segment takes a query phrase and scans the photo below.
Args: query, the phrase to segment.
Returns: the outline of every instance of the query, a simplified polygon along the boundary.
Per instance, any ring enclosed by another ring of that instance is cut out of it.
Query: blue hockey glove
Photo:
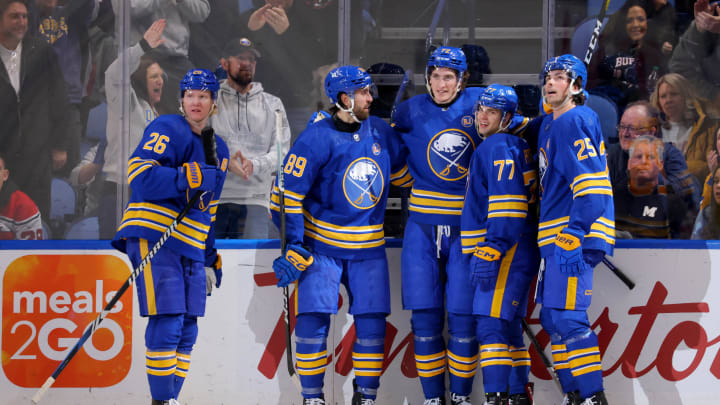
[[[583,272],[586,267],[583,257],[582,248],[582,243],[584,239],[584,235],[582,231],[578,231],[570,228],[566,228],[557,235],[555,241],[555,250],[554,254],[561,272],[565,273],[571,276],[576,276]]]
[[[221,180],[222,170],[215,166],[196,162],[187,162],[177,169],[178,173],[176,180],[177,190],[184,191],[188,189],[192,190],[215,191],[217,183]]]
[[[210,296],[214,285],[216,288],[220,288],[222,277],[222,263],[221,256],[217,253],[216,259],[212,266],[205,267],[206,279],[206,292],[208,296]]]
[[[470,265],[471,269],[471,282],[474,287],[479,286],[482,291],[488,291],[494,289],[499,271],[502,255],[499,250],[486,243],[481,243],[476,248],[471,259]]]
[[[314,260],[310,252],[298,245],[289,245],[286,254],[275,259],[273,263],[273,269],[278,280],[277,287],[285,287],[299,278],[302,272],[304,271],[313,264]]]

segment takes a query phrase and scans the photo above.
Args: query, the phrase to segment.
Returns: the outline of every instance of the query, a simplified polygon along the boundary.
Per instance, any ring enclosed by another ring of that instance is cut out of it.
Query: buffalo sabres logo
[[[546,174],[547,168],[548,166],[546,153],[543,147],[539,150],[538,157],[538,164],[540,183],[541,187],[540,188],[542,194],[542,186],[545,174]]]
[[[376,156],[380,155],[381,151],[381,148],[379,144],[378,143],[374,143],[372,146],[372,153]]]
[[[429,166],[436,176],[448,181],[454,181],[462,178],[467,175],[467,169],[470,158],[475,148],[474,143],[467,133],[456,129],[449,129],[436,134],[429,143],[427,155]]]
[[[468,128],[473,126],[473,117],[469,115],[462,117],[462,123],[463,127]]]
[[[384,179],[380,168],[376,162],[371,159],[366,157],[362,157],[352,162],[348,167],[345,173],[343,183],[343,189],[346,197],[350,204],[359,209],[369,209],[376,205],[383,195],[384,185]]]

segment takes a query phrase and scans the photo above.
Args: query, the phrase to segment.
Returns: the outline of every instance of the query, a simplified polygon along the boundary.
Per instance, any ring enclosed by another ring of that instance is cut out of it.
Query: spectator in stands
[[[18,189],[17,185],[11,180],[9,180],[9,171],[6,166],[4,157],[0,156],[0,240],[27,240],[44,239],[42,224],[41,215],[37,207],[30,197]]]
[[[611,145],[607,152],[608,168],[615,193],[617,187],[628,183],[627,170],[629,157],[628,152],[633,140],[638,137],[644,135],[659,137],[659,112],[646,101],[639,101],[629,105],[623,114],[618,127],[620,143]],[[696,210],[700,199],[700,187],[697,180],[689,173],[686,161],[679,150],[671,144],[664,143],[662,160],[663,164],[662,170],[665,178],[664,184],[669,191],[682,196],[689,210]]]
[[[80,161],[80,141],[84,126],[81,110],[81,104],[86,93],[85,88],[87,81],[89,55],[87,51],[88,27],[97,14],[99,4],[97,0],[83,0],[71,2],[67,1],[61,5],[58,0],[33,0],[29,5],[29,28],[28,35],[36,36],[51,46],[57,55],[65,81],[67,94],[67,131],[72,143],[68,150],[68,163],[64,174],[68,174],[71,168]]]
[[[671,143],[682,152],[686,160],[689,170],[700,183],[709,174],[707,156],[714,149],[715,139],[715,133],[718,127],[718,120],[706,115],[706,102],[696,98],[689,82],[679,74],[669,73],[659,79],[656,91],[651,95],[650,103],[661,112],[660,116],[662,137],[663,141]]]
[[[720,238],[720,212],[718,208],[720,205],[720,168],[716,168],[712,175],[711,192],[708,196],[709,203],[706,207],[702,208],[696,219],[692,234],[692,239],[703,239],[707,240],[711,239],[715,240]]]
[[[711,7],[708,0],[698,0],[694,5],[694,13],[695,19],[681,37],[673,53],[669,66],[671,71],[682,75],[692,83],[697,94],[702,98],[709,100],[716,106],[720,105],[720,70],[717,62],[720,57],[720,12],[720,7],[716,3]]]
[[[240,15],[252,7],[251,0],[240,1],[236,0],[213,0],[210,13],[206,20],[201,23],[194,23],[190,25],[190,39],[189,52],[190,58],[196,66],[214,71],[218,68],[224,44],[232,38],[247,36],[254,38],[248,31],[247,27]]]
[[[277,97],[265,92],[261,83],[253,80],[259,53],[248,38],[238,38],[228,41],[224,48],[221,63],[228,76],[221,83],[217,101],[218,113],[211,117],[211,124],[217,134],[225,140],[231,153],[230,168],[232,174],[228,174],[218,208],[215,226],[216,238],[267,239],[270,235],[271,226],[269,208],[269,196],[273,176],[278,164],[278,142],[283,159],[288,150],[290,142],[290,131],[282,101]],[[280,111],[282,115],[282,131],[278,140],[275,111]]]
[[[105,178],[99,214],[100,239],[112,239],[117,229],[116,225],[118,186],[126,184],[127,172],[126,163],[130,153],[134,150],[141,138],[145,127],[158,116],[158,106],[161,101],[166,77],[164,71],[154,58],[156,54],[152,50],[165,42],[163,35],[167,22],[161,19],[155,22],[148,28],[140,42],[125,50],[123,55],[110,65],[105,74],[106,91],[108,107],[107,146],[104,156],[103,174]],[[122,59],[127,59],[128,70],[133,72],[130,77],[131,84],[129,101],[129,128],[126,137],[122,130],[123,100],[122,96],[125,79],[122,74]]]
[[[66,127],[67,107],[67,97],[63,77],[56,54],[45,42],[26,35],[28,28],[28,16],[25,0],[0,0],[0,57],[5,74],[0,74],[0,120],[3,128],[0,132],[0,152],[5,156],[7,168],[16,174],[15,182],[37,205],[43,217],[49,217],[52,171],[62,169],[66,164],[70,144]]]
[[[607,96],[615,102],[621,112],[629,102],[646,99],[654,89],[654,81],[661,75],[665,73],[665,66],[659,45],[653,42],[648,36],[648,15],[651,5],[645,0],[628,0],[620,9],[609,18],[608,22],[599,39],[599,48],[589,67],[589,78],[588,87]]]
[[[146,31],[154,22],[162,19],[167,22],[167,28],[164,34],[165,40],[158,48],[156,61],[167,74],[166,86],[174,91],[164,93],[161,103],[158,107],[160,114],[178,114],[178,95],[174,90],[179,88],[179,84],[186,72],[194,67],[188,56],[190,29],[189,24],[202,22],[207,18],[210,12],[210,2],[206,0],[126,0],[130,5],[131,28],[130,43],[137,43],[143,36]],[[120,13],[121,0],[113,0],[113,8],[116,15]]]
[[[628,175],[628,181],[621,184],[614,185],[615,226],[618,237],[643,238],[662,238],[666,239],[689,238],[695,211],[688,211],[681,197],[671,192],[667,192],[666,187],[662,185],[663,151],[664,146],[661,140],[650,135],[643,135],[633,139],[629,149],[629,156],[627,169]]]
[[[669,58],[678,39],[676,28],[676,23],[677,19],[675,7],[666,0],[653,0],[648,15],[648,37],[654,43],[660,45],[660,49],[665,59]]]

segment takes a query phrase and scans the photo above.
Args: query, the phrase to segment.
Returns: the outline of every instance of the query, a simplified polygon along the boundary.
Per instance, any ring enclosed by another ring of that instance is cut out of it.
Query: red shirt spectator
[[[19,190],[13,182],[9,180],[9,170],[5,168],[5,164],[4,159],[0,157],[0,240],[10,240],[17,239],[28,240],[43,239],[43,233],[40,213],[36,205],[26,194]]]

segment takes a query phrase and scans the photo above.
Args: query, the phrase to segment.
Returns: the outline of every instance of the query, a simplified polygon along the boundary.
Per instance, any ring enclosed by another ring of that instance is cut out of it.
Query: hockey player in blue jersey
[[[614,215],[612,189],[607,169],[605,149],[597,115],[584,104],[583,88],[587,80],[587,72],[583,63],[573,55],[563,55],[547,61],[540,76],[544,101],[552,107],[552,113],[543,117],[538,136],[538,154],[540,181],[540,214],[538,232],[538,242],[543,260],[538,281],[536,301],[541,304],[540,322],[551,338],[554,365],[566,396],[564,403],[581,403],[587,405],[608,404],[604,394],[600,353],[596,334],[591,330],[586,310],[591,305],[593,269],[602,259],[605,254],[612,254],[614,245]]]
[[[352,400],[352,405],[371,405],[375,403],[384,356],[385,318],[390,311],[390,296],[388,266],[385,250],[383,223],[388,190],[391,181],[392,163],[399,161],[400,145],[393,145],[392,128],[381,119],[369,115],[372,84],[369,74],[356,66],[341,66],[330,71],[325,80],[325,90],[333,105],[330,117],[311,124],[301,133],[283,161],[287,252],[272,263],[280,288],[295,282],[297,321],[295,329],[298,374],[302,385],[303,404],[324,405],[323,383],[327,361],[327,338],[330,322],[330,315],[337,312],[339,285],[344,284],[350,298],[349,312],[354,316],[356,335],[352,356],[356,387]],[[279,225],[279,193],[277,182],[271,195],[271,208],[274,222]]]
[[[473,106],[482,92],[481,88],[464,88],[468,76],[466,58],[460,48],[440,47],[433,52],[427,61],[426,84],[429,94],[415,96],[397,106],[392,118],[392,124],[407,150],[407,170],[401,175],[411,177],[414,181],[409,202],[409,215],[404,234],[402,256],[402,293],[404,309],[412,310],[411,324],[414,335],[415,361],[427,404],[445,404],[445,370],[449,365],[451,404],[468,404],[478,360],[478,347],[475,335],[475,322],[472,312],[473,291],[466,269],[462,264],[460,241],[460,224],[470,157],[481,141],[473,124]],[[448,314],[449,340],[447,350],[443,334],[446,307]]]
[[[146,357],[146,369],[153,405],[178,404],[177,398],[189,369],[191,352],[198,333],[197,317],[204,316],[206,296],[210,294],[213,284],[219,288],[222,275],[221,260],[214,246],[213,223],[229,160],[228,148],[220,137],[215,137],[219,166],[207,163],[200,134],[215,108],[214,102],[219,86],[213,72],[201,69],[188,71],[180,85],[181,109],[182,115],[162,115],[148,125],[139,144],[130,157],[128,164],[128,180],[132,193],[117,234],[112,242],[113,246],[127,254],[133,266],[137,267],[168,227],[189,202],[196,192],[203,192],[202,197],[179,224],[171,236],[155,255],[136,282],[141,317],[149,317],[145,333]]]
[[[527,208],[533,203],[537,177],[531,151],[526,141],[506,132],[516,111],[518,99],[514,90],[510,87],[494,84],[487,87],[478,100],[475,115],[476,129],[485,139],[475,151],[470,162],[467,189],[461,227],[462,248],[474,290],[473,312],[477,320],[477,336],[480,346],[480,362],[487,405],[502,405],[509,403],[513,405],[529,405],[530,401],[525,392],[530,366],[530,358],[522,336],[522,319],[525,315],[530,284],[537,273],[540,258],[536,240],[537,220],[534,211]]]

